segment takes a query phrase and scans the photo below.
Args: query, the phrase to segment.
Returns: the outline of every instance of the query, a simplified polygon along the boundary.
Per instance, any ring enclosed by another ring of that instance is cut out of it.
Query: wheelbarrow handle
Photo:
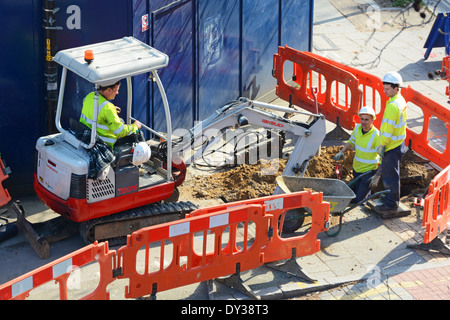
[[[360,175],[356,178],[350,181],[347,185],[350,187],[352,185],[361,178],[369,174],[370,173],[372,172],[370,171],[368,171]]]
[[[385,194],[390,192],[390,189],[385,190],[381,191],[380,191],[373,194],[369,196],[350,207],[345,209],[345,210],[340,213],[343,214],[353,209],[363,203],[371,199],[381,195],[381,194]]]
[[[342,219],[344,214],[349,211],[353,209],[363,203],[369,200],[382,194],[384,194],[390,192],[390,190],[389,189],[381,191],[380,191],[360,201],[354,205],[346,209],[337,215],[339,215],[339,222],[338,229],[337,231],[333,233],[330,233],[327,231],[324,232],[330,237],[334,237],[338,235],[341,231],[342,227]]]

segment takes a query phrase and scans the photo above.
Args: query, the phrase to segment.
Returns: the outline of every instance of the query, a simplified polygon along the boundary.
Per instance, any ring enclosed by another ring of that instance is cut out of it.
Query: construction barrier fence
[[[0,299],[24,299],[41,286],[52,281],[57,282],[59,289],[59,299],[68,299],[68,279],[77,268],[94,263],[98,263],[98,286],[79,299],[109,299],[108,286],[117,280],[121,280],[119,284],[128,283],[124,288],[125,298],[136,298],[187,285],[217,278],[256,268],[266,263],[312,254],[320,250],[320,242],[317,238],[318,234],[328,230],[329,212],[329,203],[323,201],[322,193],[306,191],[270,196],[247,201],[240,201],[197,210],[193,212],[184,219],[141,229],[128,236],[126,245],[116,251],[108,249],[108,242],[95,243],[8,282],[0,287]],[[287,212],[300,208],[311,211],[311,226],[301,234],[286,238],[281,237],[282,222]],[[294,257],[291,252],[297,252]]]
[[[387,99],[383,91],[382,78],[309,52],[301,52],[286,46],[279,48],[278,54],[274,54],[273,75],[277,80],[276,92],[279,97],[293,105],[307,110],[311,112],[318,112],[324,115],[327,120],[335,123],[348,130],[352,130],[359,121],[358,112],[361,107],[366,105],[373,107],[376,113],[375,127],[380,127]],[[445,230],[446,222],[450,220],[450,212],[448,208],[447,173],[450,167],[450,141],[447,137],[450,124],[450,110],[408,86],[400,90],[408,105],[408,110],[414,109],[420,116],[419,122],[412,120],[407,122],[407,136],[404,144],[444,170],[432,181],[426,199],[426,206],[423,223],[426,228],[424,242],[428,243]],[[444,58],[442,67],[445,72],[449,69],[450,59]],[[286,72],[292,64],[292,78],[286,76]],[[436,134],[432,131],[439,127],[445,132]],[[416,127],[421,124],[421,128]]]
[[[96,261],[99,265],[99,271],[101,275],[97,288],[85,296],[80,299],[93,300],[106,300],[110,298],[106,288],[113,280],[113,275],[112,270],[116,269],[115,265],[116,261],[116,252],[108,249],[108,243],[96,243],[87,246],[68,255],[52,262],[42,267],[36,269],[5,284],[0,287],[0,300],[6,300],[13,299],[22,300],[29,296],[30,292],[43,285],[53,281],[59,286],[59,299],[64,300],[68,300],[68,280],[71,274],[79,268]]]
[[[423,219],[423,225],[425,228],[424,243],[429,243],[441,233],[447,230],[447,225],[450,221],[450,203],[449,199],[450,185],[450,173],[449,175],[450,165],[445,170],[441,171],[430,183],[429,190],[424,200]]]
[[[331,122],[338,123],[345,128],[353,128],[357,119],[352,117],[353,114],[357,114],[360,104],[359,83],[357,78],[352,74],[344,69],[333,66],[326,61],[314,56],[310,56],[308,52],[301,52],[290,48],[286,47],[279,47],[279,53],[274,55],[274,62],[273,75],[278,81],[276,89],[276,94],[281,98],[293,104],[311,112],[320,112]],[[284,67],[288,61],[293,63],[292,85],[284,80],[285,73]],[[316,91],[315,95],[312,91]]]
[[[445,56],[442,61],[441,74],[441,78],[445,80],[449,83],[446,88],[445,95],[450,97],[450,56]]]
[[[0,157],[0,207],[1,207],[7,204],[11,199],[11,197],[7,189],[4,188],[2,184],[4,180],[6,180],[9,176],[7,172],[10,169],[6,167],[2,159]]]

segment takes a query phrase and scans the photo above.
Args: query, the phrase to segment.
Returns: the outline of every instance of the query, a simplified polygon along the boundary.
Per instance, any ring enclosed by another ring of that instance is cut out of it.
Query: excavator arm
[[[182,133],[177,140],[174,149],[184,160],[188,165],[206,154],[210,154],[224,143],[234,143],[231,153],[225,156],[225,163],[236,163],[236,155],[245,150],[249,153],[263,157],[261,145],[265,147],[266,153],[270,158],[279,158],[279,154],[267,150],[267,143],[273,144],[281,141],[272,137],[290,135],[295,145],[284,170],[282,175],[297,176],[303,176],[308,163],[317,153],[326,134],[325,119],[323,115],[300,111],[290,108],[241,98],[216,110],[211,116],[195,125],[192,129]],[[305,121],[291,120],[283,116],[286,114],[297,114],[306,119]],[[262,128],[271,134],[261,134],[257,130]],[[248,143],[238,144],[246,138]],[[262,135],[263,139],[251,138]],[[258,161],[260,157],[253,157]],[[283,145],[279,146],[280,151]]]

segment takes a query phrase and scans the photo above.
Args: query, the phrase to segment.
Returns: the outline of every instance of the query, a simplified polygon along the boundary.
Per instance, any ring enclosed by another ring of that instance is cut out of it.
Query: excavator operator
[[[99,87],[99,93],[97,127],[97,133],[99,138],[111,147],[113,148],[118,139],[125,137],[137,132],[141,127],[141,123],[137,121],[130,125],[124,124],[123,120],[119,118],[118,113],[121,109],[109,101],[114,99],[119,92],[120,85],[120,81],[116,81],[113,83],[104,85]],[[83,101],[83,107],[79,121],[90,128],[92,128],[94,103],[95,92],[92,92],[87,95]]]

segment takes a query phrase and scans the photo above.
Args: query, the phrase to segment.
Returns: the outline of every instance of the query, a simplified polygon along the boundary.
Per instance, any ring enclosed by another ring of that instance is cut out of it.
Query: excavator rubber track
[[[85,243],[89,244],[95,241],[107,241],[111,247],[113,246],[126,244],[126,236],[139,229],[149,226],[168,222],[183,219],[186,214],[199,208],[189,201],[177,201],[179,202],[156,203],[124,211],[100,218],[89,220],[80,224],[80,235]]]

